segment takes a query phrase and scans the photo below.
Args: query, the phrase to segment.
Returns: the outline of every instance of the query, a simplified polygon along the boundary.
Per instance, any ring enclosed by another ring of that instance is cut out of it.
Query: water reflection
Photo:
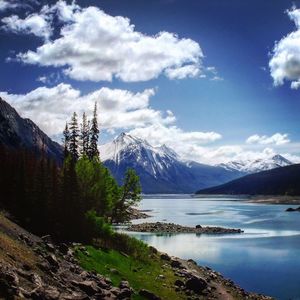
[[[300,214],[286,213],[285,209],[293,205],[269,205],[248,203],[246,198],[241,199],[234,197],[211,197],[193,198],[187,195],[165,196],[155,196],[146,197],[141,203],[140,208],[148,211],[152,217],[146,220],[148,222],[165,221],[190,226],[194,226],[198,224],[240,228],[244,230],[244,234],[218,235],[175,234],[129,233],[135,236],[160,250],[186,259],[191,258],[203,265],[207,265],[221,272],[226,276],[231,278],[246,289],[274,296],[278,299],[300,299]],[[139,220],[135,223],[145,222],[145,220]]]

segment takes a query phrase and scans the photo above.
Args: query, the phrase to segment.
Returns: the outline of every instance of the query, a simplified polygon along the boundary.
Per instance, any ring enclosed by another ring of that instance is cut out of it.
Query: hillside
[[[243,177],[232,181],[225,184],[210,188],[198,190],[197,194],[238,194],[261,195],[300,195],[300,164],[296,164],[294,165],[278,168],[249,175]]]
[[[44,151],[48,158],[54,159],[57,163],[62,163],[63,157],[63,150],[62,146],[55,142],[50,139],[34,122],[29,119],[23,118],[17,113],[18,112],[0,97],[0,145],[3,145],[12,150],[26,149],[34,152],[40,154]]]
[[[225,279],[218,273],[208,268],[197,266],[193,260],[186,261],[157,252],[155,248],[148,248],[148,261],[146,262],[120,251],[98,248],[76,244],[54,244],[49,236],[39,237],[32,234],[0,214],[0,299],[14,299],[77,300],[102,299],[106,300],[121,299],[166,299],[183,300],[188,298],[197,299],[242,300],[246,297],[250,300],[270,300],[270,297],[247,292],[237,286],[230,280]]]

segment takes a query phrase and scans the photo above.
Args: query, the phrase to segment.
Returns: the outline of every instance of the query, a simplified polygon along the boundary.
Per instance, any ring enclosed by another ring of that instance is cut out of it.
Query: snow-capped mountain
[[[140,177],[143,190],[144,193],[191,193],[198,189],[212,186],[224,183],[244,175],[244,173],[234,170],[227,170],[221,167],[212,166],[196,163],[198,162],[188,162],[181,160],[179,156],[171,149],[165,145],[158,147],[154,147],[146,141],[122,132],[117,138],[107,144],[100,146],[100,155],[101,159],[110,170],[116,179],[121,183],[123,176],[128,167],[135,169]]]
[[[250,160],[242,161],[232,161],[227,163],[219,164],[218,166],[222,167],[228,170],[234,170],[243,172],[248,173],[256,173],[262,171],[270,170],[275,168],[288,166],[293,164],[293,163],[281,155],[277,154],[278,155],[271,156],[265,159]]]

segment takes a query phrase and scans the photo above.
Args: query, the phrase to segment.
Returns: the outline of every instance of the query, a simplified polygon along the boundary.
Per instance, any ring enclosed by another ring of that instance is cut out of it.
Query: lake
[[[138,207],[142,210],[148,210],[151,218],[144,220],[137,220],[133,223],[148,222],[172,222],[183,225],[194,226],[198,224],[205,225],[212,225],[244,229],[245,233],[230,235],[207,235],[183,234],[163,235],[148,233],[129,233],[164,252],[186,259],[191,258],[201,265],[208,266],[220,272],[226,277],[230,278],[246,290],[266,294],[279,299],[300,299],[300,212],[285,212],[286,207],[296,207],[292,205],[277,205],[248,203],[246,198],[225,196],[207,196],[199,198],[195,198],[189,195],[146,195]]]

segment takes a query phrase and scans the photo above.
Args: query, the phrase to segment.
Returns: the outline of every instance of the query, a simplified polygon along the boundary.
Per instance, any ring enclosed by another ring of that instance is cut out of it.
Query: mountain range
[[[276,155],[271,156],[264,159],[247,160],[231,161],[227,163],[224,163],[217,165],[224,168],[228,170],[233,170],[242,172],[247,173],[256,173],[262,171],[269,170],[280,167],[288,166],[293,164],[293,163],[281,155],[280,154],[276,154]]]
[[[213,166],[202,164],[192,161],[183,160],[176,152],[165,145],[159,147],[155,147],[151,145],[146,141],[122,132],[121,134],[112,141],[104,145],[100,146],[100,153],[101,159],[120,183],[127,168],[134,168],[140,177],[144,193],[192,193],[197,190],[219,185],[251,173],[267,170],[292,164],[292,163],[280,155],[276,155],[263,160],[231,162],[230,163]]]
[[[192,193],[200,189],[205,189],[223,184],[244,176],[251,173],[287,166],[293,163],[280,155],[276,155],[263,160],[234,161],[214,166],[203,164],[193,161],[183,160],[176,152],[165,145],[159,147],[155,147],[151,145],[146,141],[122,132],[121,134],[112,141],[104,145],[100,146],[100,157],[104,164],[118,181],[120,183],[128,167],[135,169],[141,180],[142,188],[144,193]],[[33,122],[30,119],[22,118],[12,106],[0,98],[0,144],[12,149],[17,149],[26,148],[40,155],[43,152],[49,157],[61,164],[63,160],[63,150],[62,146],[52,140]]]

